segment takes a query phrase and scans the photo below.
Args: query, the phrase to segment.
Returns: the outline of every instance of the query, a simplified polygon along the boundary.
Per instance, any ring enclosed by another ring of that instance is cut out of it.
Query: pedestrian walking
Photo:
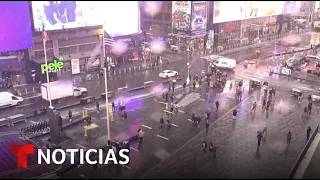
[[[258,140],[258,147],[260,147],[260,145],[262,138],[263,137],[261,133],[258,132],[257,138]]]
[[[253,110],[255,113],[256,109],[257,106],[255,101],[253,104],[253,106],[251,110],[251,114]]]
[[[290,129],[287,134],[287,144],[290,144],[291,143],[291,139],[292,135]]]
[[[311,127],[309,126],[308,125],[307,132],[307,140],[309,140],[310,135],[311,131]]]
[[[70,123],[72,120],[72,111],[70,109],[68,113],[69,119]]]
[[[97,99],[96,104],[97,111],[99,114],[99,103]]]
[[[232,89],[232,82],[230,82],[229,89],[230,92]]]
[[[236,120],[237,114],[237,110],[235,108],[233,111],[233,120]]]
[[[196,87],[196,82],[193,82],[193,93],[195,91]]]
[[[216,108],[217,111],[219,107],[219,101],[217,101],[215,102]]]
[[[174,100],[174,93],[171,93],[170,98],[171,102],[175,101]]]
[[[160,120],[160,126],[163,127],[164,125],[164,120],[163,115],[161,115]]]
[[[312,98],[310,94],[308,97],[308,101],[311,102],[312,100]]]
[[[266,136],[267,134],[267,124],[265,122],[264,126],[262,134],[263,133],[265,133]]]
[[[209,125],[209,120],[206,120],[206,133],[208,133],[209,127],[210,123]]]
[[[115,109],[115,104],[116,103],[112,102],[112,110],[114,113]]]
[[[203,141],[202,145],[202,149],[204,153],[205,152],[207,147],[207,145],[206,141]]]

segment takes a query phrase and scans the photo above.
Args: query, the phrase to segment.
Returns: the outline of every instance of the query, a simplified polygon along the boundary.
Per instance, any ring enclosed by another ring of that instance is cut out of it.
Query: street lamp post
[[[108,98],[108,94],[107,79],[107,71],[106,67],[102,68],[104,69],[104,73],[105,87],[105,95],[106,107],[107,123],[107,128],[108,134],[107,132],[108,142],[110,141],[110,127],[109,114],[108,109],[109,107],[108,103],[109,105]]]
[[[47,93],[48,95],[50,107],[52,107],[51,95],[51,91],[50,82],[48,68],[47,56],[46,49],[46,38],[45,40],[43,36],[43,41],[44,53],[45,59],[46,71],[46,75],[48,87],[48,93]],[[44,28],[44,24],[43,26],[43,34],[46,35],[45,29]]]
[[[187,65],[188,71],[187,75],[187,79],[186,82],[187,80],[187,85],[189,85],[190,81],[189,75],[190,77],[189,71],[190,67],[190,63],[188,61]]]

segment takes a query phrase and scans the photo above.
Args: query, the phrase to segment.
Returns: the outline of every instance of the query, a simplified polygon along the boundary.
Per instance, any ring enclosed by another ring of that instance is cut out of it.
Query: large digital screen
[[[285,1],[284,3],[283,14],[289,14],[296,13],[300,12],[301,1]]]
[[[190,34],[191,28],[191,1],[172,1],[172,21],[173,33],[178,34]]]
[[[17,2],[0,1],[1,12],[0,13],[0,52],[4,52],[31,48],[33,46],[32,33],[31,23],[29,9],[29,5],[27,1],[23,2],[15,1]]]
[[[192,9],[191,31],[191,35],[202,35],[206,33],[207,20],[206,11],[206,1],[192,1]]]
[[[213,23],[227,22],[230,21],[240,20],[259,17],[269,16],[282,14],[283,6],[283,1],[216,1],[215,0],[214,5]]]
[[[90,26],[103,25],[106,32],[112,36],[118,36],[134,34],[139,32],[139,8],[138,1],[32,1],[32,9],[34,22],[34,26],[36,31],[42,31],[43,25],[44,23],[45,30],[57,30],[65,28],[73,28]]]

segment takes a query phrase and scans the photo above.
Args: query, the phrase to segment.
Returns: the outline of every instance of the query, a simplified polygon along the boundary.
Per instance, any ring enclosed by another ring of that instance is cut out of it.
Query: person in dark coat
[[[161,114],[160,121],[160,126],[163,127],[164,125],[164,119],[162,115]]]
[[[116,103],[112,102],[112,110],[114,113],[115,109],[115,104]]]
[[[287,136],[287,144],[290,144],[291,142],[291,138],[292,136],[291,131],[288,131]]]
[[[310,116],[312,107],[312,102],[311,101],[308,105],[308,113]]]
[[[237,114],[237,110],[235,108],[233,111],[233,120],[236,120]]]
[[[99,109],[99,103],[100,102],[96,101],[96,106],[98,114],[100,110]]]
[[[258,147],[260,147],[260,145],[262,138],[263,137],[261,133],[258,133],[257,137],[258,141]]]
[[[218,111],[219,105],[219,101],[216,101],[215,106],[216,104],[216,108]]]
[[[309,126],[308,125],[307,132],[307,140],[309,140],[310,135],[311,131],[311,127]]]

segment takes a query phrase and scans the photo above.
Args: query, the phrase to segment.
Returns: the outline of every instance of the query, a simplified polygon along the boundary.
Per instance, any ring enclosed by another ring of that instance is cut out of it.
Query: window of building
[[[168,2],[167,3],[167,11],[171,12],[172,10],[172,1]]]

